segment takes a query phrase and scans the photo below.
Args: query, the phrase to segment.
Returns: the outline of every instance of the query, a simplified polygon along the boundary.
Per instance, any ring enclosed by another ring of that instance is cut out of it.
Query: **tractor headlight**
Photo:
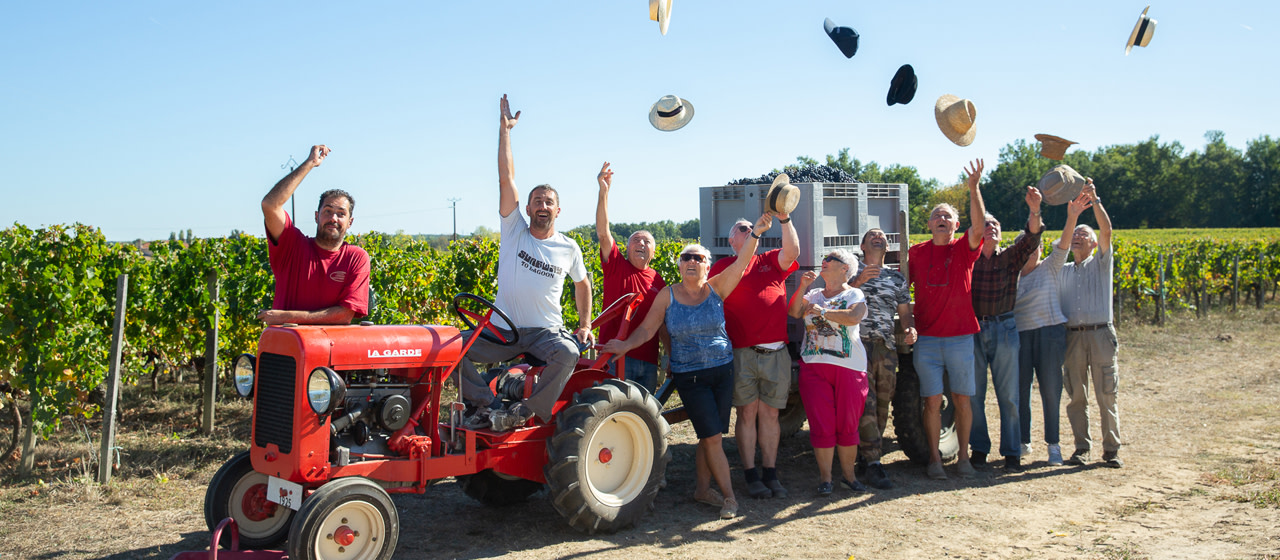
[[[237,357],[234,362],[233,369],[235,390],[242,397],[247,398],[251,396],[253,391],[256,360],[255,355],[246,353]]]
[[[320,367],[313,370],[308,378],[307,389],[308,401],[313,411],[317,414],[323,416],[333,411],[336,406],[344,401],[345,397],[346,387],[340,376],[329,367]]]

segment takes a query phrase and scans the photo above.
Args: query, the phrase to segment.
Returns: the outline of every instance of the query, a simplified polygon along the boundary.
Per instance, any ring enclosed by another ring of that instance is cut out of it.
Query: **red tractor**
[[[478,336],[502,344],[516,343],[514,325],[490,300],[463,293],[453,300],[453,310],[475,334],[465,341],[456,327],[404,325],[283,326],[264,329],[256,355],[246,354],[236,359],[234,372],[236,391],[254,402],[250,449],[231,458],[216,472],[205,494],[205,517],[211,532],[228,516],[235,520],[242,544],[251,548],[271,547],[287,540],[287,555],[294,559],[391,558],[399,536],[399,517],[390,493],[424,493],[428,486],[453,476],[467,495],[487,504],[507,504],[524,499],[547,484],[555,507],[573,527],[588,533],[614,531],[633,523],[654,501],[670,457],[666,443],[669,427],[654,396],[604,367],[612,355],[581,359],[548,419],[535,417],[527,426],[503,433],[463,428],[461,402],[441,411],[443,386]],[[523,364],[506,369],[490,383],[496,393],[514,401],[528,395],[541,368]],[[595,322],[624,315],[624,336],[636,304],[630,294],[609,307]]]

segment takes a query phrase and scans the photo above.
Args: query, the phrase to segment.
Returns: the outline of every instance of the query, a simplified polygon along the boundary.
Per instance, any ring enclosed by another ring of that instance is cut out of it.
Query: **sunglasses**
[[[834,261],[843,264],[848,265],[844,261],[837,257],[833,255],[827,255],[823,260],[823,262],[830,262]]]
[[[737,231],[741,233],[745,233],[751,231],[752,227],[747,225],[739,224],[737,227]]]
[[[680,254],[680,259],[682,262],[695,261],[701,263],[705,261],[706,257],[702,254],[690,253]]]

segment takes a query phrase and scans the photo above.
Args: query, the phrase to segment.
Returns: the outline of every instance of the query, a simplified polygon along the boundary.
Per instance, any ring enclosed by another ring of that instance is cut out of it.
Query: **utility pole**
[[[288,161],[280,166],[283,169],[287,169],[291,174],[295,169],[298,164],[290,154]],[[291,195],[290,201],[291,207],[290,215],[291,219],[296,221],[296,206],[292,192]]]
[[[452,240],[455,241],[457,240],[456,225],[456,203],[462,199],[454,198],[452,199],[447,199],[452,203],[453,215],[453,233]]]

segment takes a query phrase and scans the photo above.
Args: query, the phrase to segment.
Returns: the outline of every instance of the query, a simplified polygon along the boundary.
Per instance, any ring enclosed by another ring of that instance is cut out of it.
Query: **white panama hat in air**
[[[692,104],[674,95],[666,95],[659,99],[651,108],[649,119],[652,125],[660,131],[672,131],[677,130],[688,124],[694,114],[694,108]]]

